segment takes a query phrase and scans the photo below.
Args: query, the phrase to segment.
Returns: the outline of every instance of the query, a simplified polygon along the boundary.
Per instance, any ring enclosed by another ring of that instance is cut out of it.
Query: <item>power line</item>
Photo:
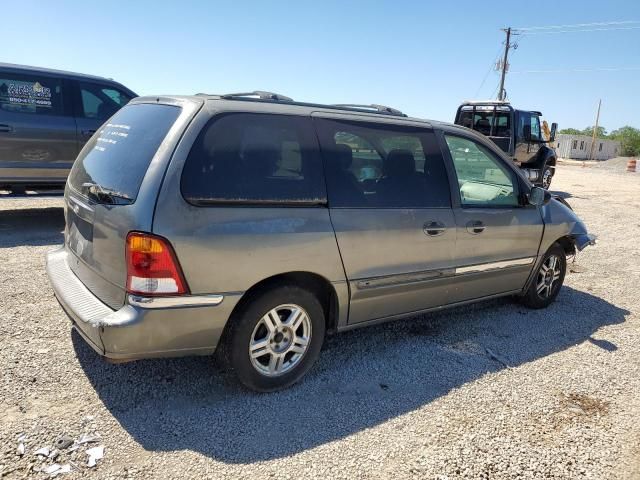
[[[599,22],[576,24],[571,24],[548,26],[538,26],[530,27],[514,28],[514,30],[522,31],[533,30],[538,30],[561,29],[579,27],[607,26],[615,25],[638,24],[640,21],[631,20],[629,21],[621,21],[603,22]]]
[[[533,31],[535,32],[526,31],[522,31],[522,36],[538,35],[547,34],[570,33],[588,32],[605,31],[612,31],[631,30],[640,29],[640,24],[639,26],[608,28],[579,29],[565,30]]]
[[[478,98],[478,96],[488,77],[491,72],[495,70],[495,66],[496,64],[499,60],[499,55],[502,50],[502,48],[498,49],[498,50],[494,56],[494,60],[491,65],[489,69],[485,75],[473,98]]]
[[[498,93],[498,91],[500,86],[501,85],[497,84],[495,90],[494,88],[493,92],[489,98],[491,98],[495,97]],[[505,92],[506,94],[506,89]]]
[[[534,70],[529,70],[513,71],[508,73],[514,74],[533,73],[561,73],[584,72],[594,72],[601,71],[605,72],[628,71],[633,71],[640,70],[640,66],[631,66],[629,67],[586,67],[582,68],[562,69]]]
[[[506,34],[506,40],[504,43],[504,57],[500,64],[501,76],[498,88],[498,100],[505,100],[506,96],[506,91],[504,87],[506,76],[508,69],[508,55],[510,48],[517,48],[517,43],[510,44],[511,36],[522,35],[522,36],[533,35],[588,32],[609,31],[632,30],[640,29],[640,21],[636,20],[628,20],[624,21],[596,22],[587,23],[528,27],[502,29]],[[563,73],[567,72],[628,71],[639,70],[640,67],[614,67],[594,68],[588,67],[586,68],[581,68],[554,70],[530,70],[511,72],[514,73]],[[490,72],[488,71],[485,75],[476,94],[477,95],[484,85]]]

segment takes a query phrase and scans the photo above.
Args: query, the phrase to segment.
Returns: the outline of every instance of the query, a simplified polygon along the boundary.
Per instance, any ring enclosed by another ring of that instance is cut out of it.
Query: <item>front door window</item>
[[[451,154],[458,181],[461,202],[463,206],[518,206],[517,188],[514,176],[485,146],[468,139],[446,134],[445,138]]]
[[[81,117],[103,121],[110,117],[131,100],[130,96],[109,86],[85,82],[80,82],[81,108],[82,106]]]

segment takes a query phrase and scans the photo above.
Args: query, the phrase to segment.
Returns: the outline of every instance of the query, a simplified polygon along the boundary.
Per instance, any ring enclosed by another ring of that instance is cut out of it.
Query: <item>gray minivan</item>
[[[62,186],[79,151],[105,120],[137,95],[118,82],[101,77],[28,66],[0,63],[0,187],[20,191],[27,186]]]
[[[263,392],[290,386],[307,372],[319,355],[325,334],[490,298],[515,295],[531,308],[547,307],[557,296],[566,273],[566,257],[596,241],[568,205],[531,184],[491,141],[464,127],[409,118],[395,109],[381,106],[321,105],[296,102],[275,93],[136,98],[114,115],[88,142],[75,162],[65,189],[65,243],[47,256],[47,270],[55,294],[79,333],[98,353],[114,361],[218,352],[244,385]]]

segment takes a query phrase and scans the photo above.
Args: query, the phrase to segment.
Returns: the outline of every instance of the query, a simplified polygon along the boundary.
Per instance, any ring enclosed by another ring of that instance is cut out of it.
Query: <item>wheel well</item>
[[[570,236],[565,236],[558,239],[557,239],[555,243],[559,244],[564,250],[567,255],[574,255],[576,252],[575,244],[573,240]]]
[[[309,272],[295,271],[275,275],[267,278],[257,283],[247,290],[233,310],[230,318],[233,319],[236,314],[244,309],[247,304],[258,295],[265,291],[285,285],[291,285],[300,287],[311,292],[316,295],[324,310],[327,332],[332,332],[336,330],[338,315],[338,304],[337,295],[333,286],[327,279],[317,274]]]
[[[536,168],[542,170],[546,165],[550,165],[555,167],[556,163],[555,153],[548,150],[546,150],[550,147],[545,147],[540,149],[536,158],[534,162],[530,164],[532,168]],[[523,164],[523,167],[526,168],[526,164]]]

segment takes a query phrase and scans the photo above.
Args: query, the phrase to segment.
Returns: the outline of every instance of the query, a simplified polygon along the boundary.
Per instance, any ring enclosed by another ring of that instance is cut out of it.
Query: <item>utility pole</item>
[[[506,39],[505,46],[504,55],[501,67],[501,77],[499,90],[498,95],[498,100],[504,101],[506,97],[506,93],[504,87],[505,78],[508,67],[508,53],[511,46],[510,42],[511,34],[511,26],[509,28],[502,30],[506,32]]]
[[[598,130],[599,122],[599,118],[601,107],[601,100],[600,98],[598,105],[597,113],[596,118],[595,125],[592,136],[592,141],[589,160],[593,160],[594,156],[594,152],[597,134]]]

